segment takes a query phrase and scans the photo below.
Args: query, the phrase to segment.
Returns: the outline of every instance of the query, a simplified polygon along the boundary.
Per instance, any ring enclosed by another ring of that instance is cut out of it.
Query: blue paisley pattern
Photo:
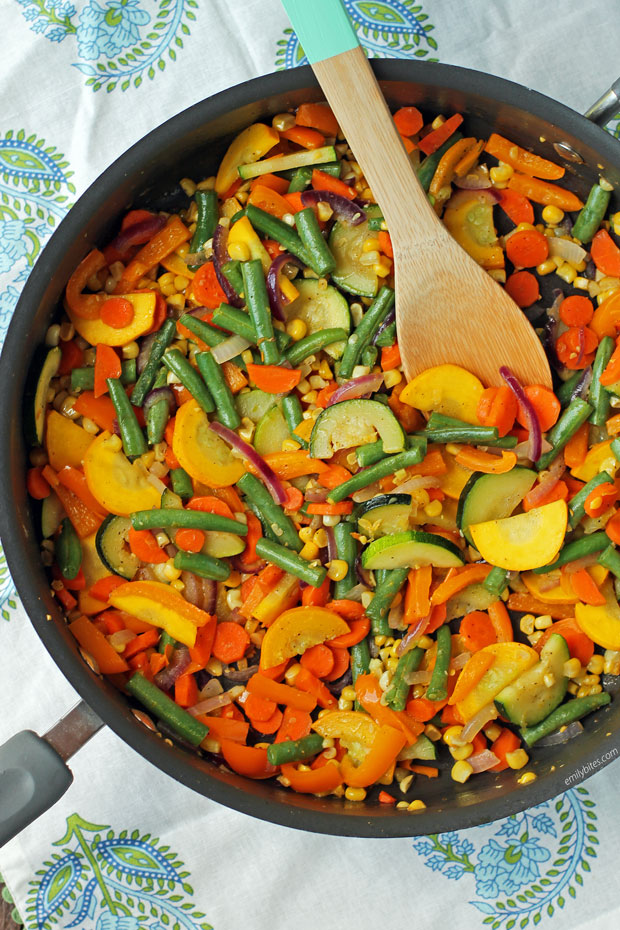
[[[412,0],[343,0],[346,9],[360,42],[370,57],[409,58],[426,58],[430,51],[437,51],[438,45],[431,33],[434,29],[421,5]],[[283,31],[285,38],[278,41],[276,67],[280,70],[307,64],[307,59],[294,31],[289,28]],[[436,57],[426,59],[436,61]]]
[[[23,8],[23,15],[31,30],[42,35],[51,42],[60,43],[69,37],[76,39],[78,61],[72,65],[86,76],[86,85],[96,92],[104,87],[108,93],[119,87],[123,91],[141,85],[144,76],[152,80],[156,74],[165,70],[167,62],[176,60],[178,50],[184,47],[184,37],[190,35],[190,23],[196,20],[197,0],[89,0],[78,10],[74,4],[65,0],[16,0]]]
[[[495,930],[510,930],[518,924],[520,930],[538,924],[543,915],[551,917],[576,895],[591,867],[590,860],[596,857],[597,834],[595,806],[586,788],[580,786],[555,799],[501,821],[466,831],[435,834],[414,841],[413,848],[423,858],[427,867],[442,874],[445,878],[463,882],[469,886],[473,882],[473,898],[467,902],[483,916],[481,923]]]
[[[53,854],[36,873],[36,879],[31,882],[24,919],[25,925],[32,930],[51,930],[55,927],[101,930],[163,930],[173,927],[183,930],[213,930],[204,920],[205,915],[186,897],[193,894],[193,888],[188,882],[189,874],[175,853],[157,839],[134,830],[130,836],[126,829],[117,834],[106,826],[90,823],[74,813],[67,818],[67,830],[65,836],[53,845],[61,848],[61,852]]]

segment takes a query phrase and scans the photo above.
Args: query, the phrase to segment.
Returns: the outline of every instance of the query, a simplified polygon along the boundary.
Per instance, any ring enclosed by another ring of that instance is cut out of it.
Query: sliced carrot
[[[525,395],[533,406],[539,422],[541,430],[545,432],[552,428],[557,421],[561,410],[561,405],[553,391],[543,385],[538,384],[534,385],[529,385],[524,388]],[[517,421],[524,426],[528,426],[528,419],[523,408],[519,404],[517,414]]]
[[[107,575],[96,582],[90,587],[88,592],[91,597],[104,603],[107,603],[110,595],[115,588],[124,583],[126,579],[116,575]]]
[[[175,538],[175,544],[181,549],[188,552],[197,553],[201,551],[205,543],[205,533],[199,529],[180,528],[176,531]]]
[[[309,127],[304,127],[297,125],[280,133],[280,137],[310,150],[318,148],[325,144],[325,136],[317,130]]]
[[[81,616],[69,624],[69,629],[82,648],[91,655],[96,662],[102,674],[114,674],[127,671],[128,665],[121,656],[110,644],[102,633],[98,631],[91,621],[86,616]]]
[[[388,258],[393,258],[393,249],[390,234],[385,230],[381,230],[378,232],[379,250],[382,251]]]
[[[343,466],[336,464],[332,464],[318,475],[318,481],[320,485],[329,489],[333,489],[347,480],[353,475]]]
[[[459,675],[453,692],[448,701],[449,704],[455,704],[465,698],[469,693],[478,683],[493,663],[494,660],[492,655],[484,652],[476,652],[471,657],[466,664]]]
[[[350,654],[347,648],[334,647],[331,642],[326,644],[330,650],[334,658],[334,663],[332,671],[327,675],[324,676],[325,681],[332,682],[342,677],[348,669],[350,664]]]
[[[379,803],[386,804],[396,804],[396,798],[391,795],[385,791],[381,790],[378,795],[378,799]]]
[[[471,446],[463,445],[455,458],[456,462],[461,465],[474,471],[479,471],[489,474],[503,474],[511,470],[517,464],[517,457],[514,452],[506,450],[501,450],[501,456],[483,452]]]
[[[500,761],[490,769],[490,771],[497,772],[503,771],[508,768],[508,763],[506,759],[507,754],[518,749],[520,745],[520,741],[519,737],[507,728],[502,728],[501,733],[491,745],[491,751],[497,756]]]
[[[107,392],[108,388],[107,383],[107,378],[120,378],[121,374],[121,363],[117,354],[113,348],[104,344],[97,344],[96,351],[94,369],[94,394],[95,398],[99,397]]]
[[[565,175],[564,167],[558,165],[543,157],[530,152],[498,134],[492,133],[486,143],[484,151],[517,170],[534,177],[547,180],[559,180]]]
[[[128,659],[134,655],[151,647],[155,647],[159,643],[161,631],[155,629],[136,635],[136,637],[127,644],[123,652],[123,658]]]
[[[295,117],[296,123],[301,126],[305,126],[316,129],[326,136],[337,136],[339,133],[339,125],[331,109],[327,104],[321,103],[304,103],[298,107]]]
[[[282,711],[277,706],[272,715],[266,720],[257,720],[250,717],[250,721],[253,728],[259,732],[266,735],[276,733],[281,725],[283,717]]]
[[[111,297],[106,300],[102,304],[100,317],[103,323],[115,329],[121,329],[129,325],[133,320],[135,314],[133,304],[127,299],[123,297]]]
[[[606,229],[600,229],[595,235],[591,243],[590,250],[592,259],[599,270],[605,275],[613,277],[620,277],[620,250]]]
[[[256,694],[245,692],[245,698],[240,701],[242,708],[248,717],[258,721],[265,721],[272,717],[277,708],[276,702]]]
[[[589,298],[582,295],[572,295],[564,298],[560,305],[559,312],[561,320],[569,327],[582,326],[588,326],[592,320],[594,313],[594,308],[592,302]]]
[[[588,366],[593,360],[595,351],[598,345],[598,337],[590,327],[579,326],[581,327],[572,327],[560,335],[556,342],[555,347],[558,358],[566,367],[572,370],[577,370]]]
[[[315,696],[297,688],[274,681],[261,672],[254,674],[249,680],[246,686],[248,691],[274,701],[278,704],[283,704],[295,709],[310,713],[316,706],[317,701]]]
[[[501,386],[487,388],[481,394],[476,413],[481,425],[497,428],[500,437],[507,435],[513,427],[518,409],[518,404],[514,394],[506,384]]]
[[[535,229],[530,230],[520,230],[512,234],[507,238],[505,247],[506,255],[516,268],[534,267],[542,263],[547,259],[549,252],[549,242],[547,236]]]
[[[330,579],[326,576],[322,584],[317,588],[309,585],[302,590],[302,606],[325,606],[329,599],[330,591]]]
[[[522,223],[534,224],[534,211],[531,202],[523,194],[509,188],[501,190],[494,189],[495,194],[499,199],[499,205],[515,225]]]
[[[467,650],[475,654],[487,646],[497,642],[497,636],[492,621],[487,613],[479,610],[475,610],[465,615],[461,621],[459,628],[459,634],[463,640],[463,644]]]
[[[552,183],[515,172],[508,182],[508,187],[537,203],[545,205],[554,205],[568,212],[579,210],[583,207],[583,202],[572,192]]]
[[[418,698],[413,698],[408,701],[406,705],[406,713],[416,721],[421,723],[425,723],[432,719],[438,711],[437,702],[431,701],[423,697]]]
[[[350,630],[348,634],[343,634],[330,640],[331,645],[337,648],[348,648],[362,641],[368,634],[370,630],[370,619],[364,615],[358,619],[348,620]],[[326,605],[329,610],[330,605]]]
[[[434,606],[445,603],[452,597],[472,584],[482,582],[487,576],[491,570],[491,566],[485,563],[475,563],[456,570],[455,574],[445,580],[436,588],[431,597],[431,605]]]
[[[533,305],[540,297],[540,292],[538,279],[530,272],[523,270],[515,272],[507,278],[504,288],[520,308],[527,308]]]
[[[300,664],[320,679],[325,678],[333,671],[335,661],[333,653],[326,644],[320,643],[305,650],[300,659]]]
[[[454,114],[435,130],[431,132],[422,138],[419,143],[419,148],[425,155],[429,155],[433,153],[443,145],[463,122],[463,116],[459,114]]]
[[[355,198],[356,194],[355,189],[344,182],[319,169],[314,169],[312,173],[311,185],[314,190],[326,190],[351,200]]]
[[[494,630],[497,642],[513,642],[514,636],[511,620],[503,600],[497,600],[488,606],[488,614]]]
[[[566,466],[570,469],[576,468],[582,465],[585,460],[587,454],[589,441],[589,423],[584,423],[570,439],[564,448],[564,459]]]
[[[545,630],[534,646],[535,650],[540,653],[545,644],[553,633],[557,633],[565,639],[571,658],[578,658],[583,667],[587,666],[594,652],[594,642],[581,630],[574,617],[558,620]]]
[[[128,535],[129,546],[132,552],[140,561],[155,564],[162,564],[167,561],[168,557],[164,550],[160,547],[151,531],[147,530],[136,530],[131,526]]]
[[[243,657],[250,643],[250,637],[244,627],[239,624],[229,621],[224,621],[217,624],[212,652],[215,657],[221,661],[228,664],[237,661]]]
[[[513,593],[508,596],[507,608],[517,612],[532,613],[538,616],[550,615],[553,619],[565,619],[574,616],[574,606],[547,603],[540,601],[536,598],[528,594]]]
[[[192,281],[192,295],[198,302],[209,309],[214,310],[227,300],[226,295],[219,284],[212,261],[207,261],[196,272]]]
[[[418,108],[414,106],[400,107],[394,114],[394,121],[400,134],[404,136],[412,136],[417,134],[422,128],[424,124],[424,120],[423,116]]]
[[[27,471],[27,489],[30,496],[34,499],[41,500],[49,496],[51,488],[44,476],[41,467],[33,467]]]
[[[390,346],[381,347],[381,368],[384,372],[399,368],[401,364],[401,356],[398,343],[397,342]]]
[[[310,733],[312,724],[312,717],[308,712],[286,706],[283,712],[282,721],[274,742],[277,743],[292,740],[297,740],[306,736]]]
[[[353,503],[350,501],[344,501],[336,504],[322,503],[312,503],[307,505],[307,513],[311,515],[347,515],[352,513],[353,509]]]

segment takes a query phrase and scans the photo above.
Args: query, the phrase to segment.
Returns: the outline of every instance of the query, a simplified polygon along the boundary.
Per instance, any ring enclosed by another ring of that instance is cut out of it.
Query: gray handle
[[[25,730],[12,737],[0,747],[0,848],[56,802],[65,792],[73,781],[73,774],[60,756],[46,740],[29,730]]]
[[[601,126],[604,127],[611,118],[620,113],[620,77],[584,114],[587,118]]]

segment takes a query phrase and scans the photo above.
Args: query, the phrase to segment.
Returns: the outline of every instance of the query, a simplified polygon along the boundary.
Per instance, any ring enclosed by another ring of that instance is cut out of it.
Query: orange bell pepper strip
[[[72,491],[88,508],[96,514],[100,515],[102,519],[108,514],[102,507],[100,503],[94,498],[88,487],[85,476],[83,472],[71,466],[64,466],[57,474],[58,480],[60,484]]]
[[[497,638],[497,642],[510,642],[514,640],[514,635],[511,620],[503,601],[499,600],[490,605],[487,609],[488,614],[494,629]]]
[[[223,717],[218,717],[210,715],[197,715],[197,719],[209,727],[209,735],[221,742],[224,740],[236,743],[245,744],[249,730],[249,723],[245,721]]]
[[[409,626],[414,622],[428,616],[431,608],[430,593],[430,588],[432,580],[432,566],[428,565],[410,571],[408,577],[408,583],[405,597],[403,621]]]
[[[601,229],[595,235],[592,241],[590,249],[592,258],[598,270],[607,276],[616,277],[620,276],[620,250],[609,234],[606,229]]]
[[[471,690],[476,686],[490,666],[493,664],[494,659],[491,653],[479,652],[472,655],[460,673],[453,692],[448,700],[448,704],[452,705],[462,701]]]
[[[355,787],[365,787],[375,784],[386,772],[395,761],[405,743],[405,737],[402,731],[387,725],[380,725],[370,750],[363,762],[357,768],[353,763],[349,754],[345,755],[340,764],[343,779],[348,786]]]
[[[81,616],[69,624],[69,630],[81,646],[95,661],[102,674],[117,674],[128,670],[128,665],[110,644],[104,636],[87,617]]]
[[[250,693],[301,711],[311,712],[316,707],[317,701],[315,696],[297,688],[274,681],[259,672],[254,674],[247,683],[246,688]]]
[[[528,613],[532,613],[538,616],[550,615],[554,619],[562,620],[574,617],[574,605],[570,604],[566,605],[547,603],[541,601],[531,595],[518,593],[513,593],[508,596],[507,605],[508,609],[518,612]]]
[[[355,689],[358,701],[366,712],[380,725],[386,725],[402,733],[406,742],[410,744],[414,743],[423,729],[423,725],[411,719],[404,713],[395,711],[380,702],[383,692],[376,677],[371,674],[358,675],[355,685]]]
[[[240,744],[229,739],[223,738],[219,740],[223,757],[228,766],[236,773],[254,779],[265,779],[271,777],[277,773],[277,768],[269,763],[267,759],[267,750],[263,748],[252,747]]]
[[[459,140],[446,151],[441,158],[438,164],[430,184],[429,193],[434,197],[438,196],[442,188],[449,187],[454,176],[457,165],[464,157],[476,144],[476,140],[473,136]]]
[[[508,188],[516,191],[536,203],[547,205],[554,205],[568,212],[573,212],[579,210],[583,207],[583,202],[573,193],[557,185],[519,173],[515,173],[508,182]]]
[[[453,134],[463,121],[463,116],[460,114],[454,114],[435,130],[426,135],[419,141],[418,145],[420,149],[425,155],[429,155],[435,152]]]
[[[189,230],[176,215],[172,215],[164,227],[150,239],[128,264],[114,290],[114,294],[123,294],[133,289],[144,275],[159,264],[163,258],[167,256],[190,238],[191,234]]]
[[[339,133],[339,125],[331,109],[327,104],[321,103],[304,103],[298,107],[295,118],[297,125],[305,126],[316,129],[326,136],[337,136]]]
[[[312,173],[311,185],[313,189],[328,191],[351,200],[355,198],[356,194],[355,188],[319,169],[314,169]]]
[[[333,791],[343,783],[343,777],[338,764],[335,760],[329,760],[326,764],[317,769],[306,771],[299,771],[292,763],[283,763],[280,768],[282,775],[290,782],[290,786],[298,793],[327,794]]]
[[[564,176],[565,172],[564,167],[558,165],[519,146],[498,134],[492,132],[485,146],[485,151],[499,160],[509,165],[514,169],[527,175],[546,180],[558,180]]]
[[[606,367],[599,377],[600,384],[604,386],[610,386],[620,379],[620,347],[618,344],[608,362]]]
[[[619,496],[618,490],[614,484],[609,482],[600,485],[589,493],[584,504],[584,509],[587,515],[593,518],[597,518],[607,511],[617,500]]]
[[[101,429],[113,433],[117,416],[113,403],[109,396],[105,395],[98,397],[95,396],[93,391],[86,390],[79,394],[75,402],[74,407],[77,413],[92,420]]]
[[[335,708],[337,704],[337,700],[324,683],[314,674],[307,668],[301,666],[298,673],[294,679],[295,687],[304,692],[308,692],[322,708]]]
[[[272,393],[276,394],[289,392],[298,385],[301,380],[301,370],[274,365],[261,365],[249,363],[247,366],[248,373],[257,388],[267,393]]]
[[[82,260],[69,279],[65,293],[67,305],[70,311],[76,316],[83,319],[95,319],[99,316],[102,303],[108,298],[109,294],[82,294],[88,281],[92,276],[102,270],[106,265],[106,259],[102,252],[94,249]]]
[[[272,188],[259,184],[252,187],[250,195],[247,202],[278,218],[282,219],[284,215],[290,213],[290,205],[281,194]]]
[[[102,522],[102,517],[92,510],[72,491],[63,486],[56,477],[55,491],[60,500],[69,519],[80,538],[84,538],[97,530]],[[46,466],[43,472],[46,480],[49,473]]]
[[[488,453],[482,452],[471,446],[466,445],[461,447],[460,451],[455,457],[455,461],[459,464],[474,471],[479,471],[488,474],[503,474],[511,470],[517,464],[517,457],[514,452],[506,450],[501,450],[501,457]]]
[[[564,449],[564,459],[566,466],[570,469],[577,468],[582,465],[585,460],[588,451],[589,439],[589,423],[586,422],[580,427],[567,443]]]
[[[430,603],[434,606],[445,603],[456,594],[471,584],[482,582],[487,576],[491,570],[491,566],[485,563],[476,563],[464,567],[453,575],[442,582],[435,590],[432,595]]]
[[[279,478],[286,480],[311,474],[319,474],[327,470],[329,466],[321,460],[311,458],[307,450],[298,450],[289,452],[278,452],[265,455],[264,460],[273,470]]]

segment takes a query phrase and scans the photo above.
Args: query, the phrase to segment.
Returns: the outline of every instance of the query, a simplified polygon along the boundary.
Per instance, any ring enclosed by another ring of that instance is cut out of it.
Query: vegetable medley
[[[611,187],[602,177],[584,203],[561,184],[565,169],[494,133],[487,139],[465,138],[460,114],[427,122],[414,106],[393,115],[422,185],[453,236],[508,291],[536,325],[549,353],[556,389],[524,384],[501,366],[502,387],[485,387],[475,375],[447,363],[405,382],[396,339],[391,241],[380,210],[327,105],[308,104],[245,129],[230,145],[214,178],[180,181],[187,200],[177,214],[131,209],[111,243],[86,255],[67,284],[63,321],[48,328],[46,353],[27,410],[32,446],[28,490],[41,506],[42,556],[85,661],[134,699],[137,719],[181,740],[243,776],[275,779],[292,790],[362,801],[373,787],[380,802],[411,810],[423,809],[423,780],[447,768],[458,783],[480,772],[527,769],[530,747],[577,736],[581,718],[607,704],[620,670],[620,485],[620,347],[620,213],[607,218]],[[540,280],[550,275],[565,289],[541,299]]]

